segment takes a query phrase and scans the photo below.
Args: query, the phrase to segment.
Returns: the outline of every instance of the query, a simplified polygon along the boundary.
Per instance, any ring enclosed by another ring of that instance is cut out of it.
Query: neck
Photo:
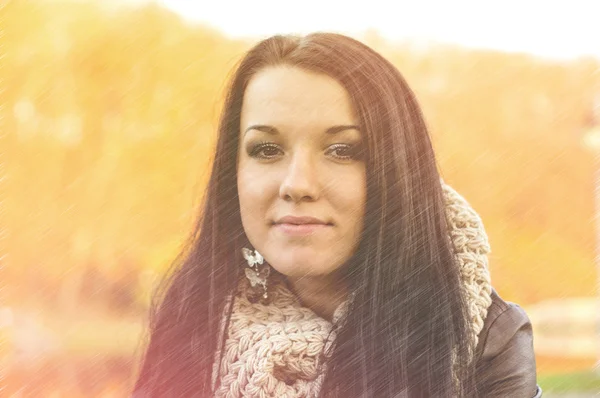
[[[335,310],[347,299],[348,291],[348,286],[343,280],[335,275],[328,275],[324,276],[286,277],[291,289],[298,297],[301,301],[302,305],[310,309],[322,318],[327,320],[332,321]]]

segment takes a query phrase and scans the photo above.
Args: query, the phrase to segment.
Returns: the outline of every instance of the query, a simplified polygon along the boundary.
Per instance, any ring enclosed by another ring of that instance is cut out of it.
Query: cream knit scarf
[[[220,369],[214,367],[213,382],[220,376],[220,383],[214,396],[231,398],[244,397],[314,397],[318,396],[324,373],[320,372],[318,360],[326,345],[332,324],[301,305],[293,293],[280,281],[274,278],[268,282],[273,289],[269,289],[270,304],[250,303],[242,293],[235,299],[225,347],[225,353]],[[487,236],[480,218],[463,197],[442,181],[449,224],[449,234],[456,248],[456,259],[460,265],[463,284],[468,298],[473,330],[476,336],[481,332],[491,299],[491,283],[487,265],[487,255],[490,251]],[[333,322],[337,321],[344,314],[345,306],[341,305],[335,312]],[[473,350],[477,344],[477,337],[472,343]]]

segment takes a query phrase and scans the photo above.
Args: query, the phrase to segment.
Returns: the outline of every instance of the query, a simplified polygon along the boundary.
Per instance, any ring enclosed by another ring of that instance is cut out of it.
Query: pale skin
[[[303,304],[324,318],[331,319],[335,310],[347,296],[347,287],[339,276],[341,268],[357,249],[363,227],[366,198],[366,176],[365,165],[360,152],[364,145],[356,116],[348,94],[344,87],[331,77],[288,66],[267,67],[252,77],[244,94],[240,127],[240,144],[238,148],[238,188],[241,216],[244,229],[250,242],[274,269],[286,276],[288,282]],[[281,218],[288,215],[314,217],[326,223],[309,234],[300,236],[287,233],[275,223]]]

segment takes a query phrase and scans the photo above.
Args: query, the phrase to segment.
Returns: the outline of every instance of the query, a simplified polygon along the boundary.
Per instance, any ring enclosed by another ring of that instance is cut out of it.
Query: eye
[[[362,157],[362,153],[361,149],[359,145],[345,144],[334,144],[328,149],[327,154],[333,154],[333,156],[339,159],[344,160],[360,159]]]
[[[249,156],[256,158],[263,159],[271,159],[277,156],[277,155],[280,150],[277,145],[272,143],[266,142],[260,142],[250,148],[248,152]]]

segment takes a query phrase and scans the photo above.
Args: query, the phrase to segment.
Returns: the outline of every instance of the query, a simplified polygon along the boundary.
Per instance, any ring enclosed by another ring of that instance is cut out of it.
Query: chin
[[[339,262],[339,256],[333,255],[331,247],[326,249],[322,248],[318,249],[310,247],[295,247],[275,245],[269,248],[265,247],[265,252],[263,255],[272,268],[281,274],[290,277],[325,276],[337,270],[341,265]]]
[[[312,269],[307,269],[293,268],[291,269],[286,267],[277,269],[278,268],[273,267],[275,270],[284,276],[290,278],[299,278],[314,277],[323,276],[328,274],[328,272],[320,272],[316,270]]]
[[[308,261],[294,261],[290,262],[284,261],[273,263],[269,263],[276,271],[285,276],[294,278],[324,276],[329,274],[335,271],[335,268],[331,268],[331,264],[324,264],[320,263],[316,264],[312,264]]]

